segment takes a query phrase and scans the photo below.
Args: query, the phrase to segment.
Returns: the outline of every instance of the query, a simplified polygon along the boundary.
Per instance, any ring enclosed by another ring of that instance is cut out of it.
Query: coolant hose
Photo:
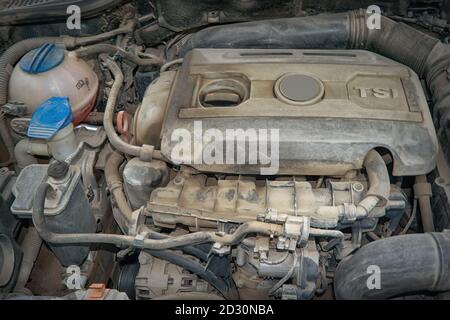
[[[110,70],[114,77],[114,81],[109,94],[104,113],[104,118],[103,122],[104,128],[110,142],[115,149],[126,154],[138,157],[143,161],[150,161],[154,159],[164,160],[159,151],[155,150],[153,146],[148,145],[138,146],[127,143],[121,139],[115,130],[113,122],[115,108],[124,79],[122,71],[115,61],[109,58],[102,57],[102,60]]]
[[[351,204],[350,205],[344,204],[333,206],[322,206],[317,209],[317,213],[321,218],[312,220],[310,225],[323,228],[330,227],[334,227],[338,220],[343,218],[353,220],[366,218],[371,216],[372,211],[378,206],[383,206],[387,203],[390,193],[390,179],[387,167],[382,157],[377,151],[372,149],[367,154],[364,160],[363,165],[367,173],[369,188],[367,191],[366,195],[356,206]]]
[[[104,172],[107,185],[114,199],[119,211],[121,215],[121,219],[116,219],[116,220],[122,231],[127,231],[129,224],[132,219],[132,215],[133,211],[128,203],[125,195],[123,189],[123,182],[121,174],[120,176],[119,168],[125,159],[119,152],[116,151],[111,154],[106,163]]]
[[[422,225],[424,232],[434,232],[435,230],[434,224],[433,211],[431,205],[431,201],[432,191],[431,184],[429,184],[425,175],[421,175],[416,177],[414,188],[414,195],[416,199],[418,199],[420,210]]]
[[[353,255],[342,260],[339,264],[335,273],[334,288],[336,299],[386,299],[411,293],[450,291],[450,233],[439,233],[414,234],[391,237],[372,242],[364,246]],[[379,278],[378,289],[376,281],[369,277],[376,277],[375,272],[379,272]]]
[[[99,44],[95,44],[91,46],[83,47],[79,49],[75,50],[76,55],[81,58],[85,58],[94,55],[98,55],[102,53],[106,53],[114,55],[118,55],[123,58],[137,65],[142,66],[154,65],[163,63],[162,59],[156,56],[152,55],[150,59],[144,59],[117,46],[105,43],[101,43]]]
[[[181,251],[186,254],[197,258],[202,261],[207,261],[208,259],[208,253],[195,246],[194,246],[188,245],[190,246],[184,246],[176,249],[182,250]],[[149,234],[149,238],[154,239],[167,239],[172,237],[169,235],[164,234],[152,231]]]
[[[62,245],[77,244],[111,244],[121,248],[132,247],[153,250],[162,250],[175,248],[184,246],[209,242],[217,242],[226,245],[233,245],[238,243],[246,236],[253,233],[270,236],[283,234],[283,226],[255,221],[248,222],[241,225],[231,234],[224,234],[216,232],[197,232],[175,237],[164,239],[145,239],[139,236],[134,237],[125,235],[84,233],[54,233],[48,227],[45,221],[44,211],[46,195],[51,186],[47,183],[42,183],[37,190],[34,199],[32,217],[33,222],[36,229],[44,240],[49,243]]]
[[[380,154],[375,150],[370,150],[366,156],[363,165],[366,170],[369,186],[366,196],[358,205],[356,208],[356,214],[357,218],[369,216],[373,209],[377,206],[383,206],[387,203],[390,193],[390,179],[386,164]]]

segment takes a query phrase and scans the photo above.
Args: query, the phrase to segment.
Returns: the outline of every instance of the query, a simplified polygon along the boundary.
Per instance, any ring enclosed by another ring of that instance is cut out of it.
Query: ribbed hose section
[[[368,49],[395,60],[410,67],[420,76],[424,76],[427,58],[432,50],[439,40],[417,30],[403,23],[398,23],[386,17],[381,17],[381,22],[380,29],[368,30],[367,50]]]
[[[349,47],[352,48],[361,49],[366,48],[367,44],[368,34],[368,30],[366,26],[367,17],[365,11],[361,9],[362,10],[357,10],[350,12],[348,16],[350,27],[350,42]]]
[[[336,298],[349,300],[360,299],[384,299],[411,294],[427,292],[441,292],[450,290],[450,233],[429,233],[425,234],[416,234],[397,236],[378,240],[364,246],[353,255],[341,261],[335,273],[334,289]],[[379,283],[375,280],[378,275]]]

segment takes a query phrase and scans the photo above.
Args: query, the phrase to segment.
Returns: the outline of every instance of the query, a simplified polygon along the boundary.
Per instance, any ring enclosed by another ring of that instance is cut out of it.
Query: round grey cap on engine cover
[[[323,97],[324,91],[323,83],[315,77],[303,74],[286,74],[277,80],[275,87],[275,91],[277,98],[289,104],[304,105],[312,104],[318,101]]]

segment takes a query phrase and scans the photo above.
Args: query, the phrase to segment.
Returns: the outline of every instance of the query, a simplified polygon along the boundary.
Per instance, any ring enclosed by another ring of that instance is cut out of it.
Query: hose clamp
[[[424,196],[429,197],[433,196],[432,195],[432,191],[431,184],[427,182],[422,182],[424,183],[418,183],[414,184],[413,188],[414,190],[414,194],[416,199]]]
[[[133,247],[140,248],[144,248],[145,236],[142,234],[137,234],[134,239],[133,242]]]
[[[154,147],[155,146],[149,145],[145,145],[145,144],[140,148],[140,152],[139,156],[140,160],[144,161],[145,162],[151,162],[153,157]]]

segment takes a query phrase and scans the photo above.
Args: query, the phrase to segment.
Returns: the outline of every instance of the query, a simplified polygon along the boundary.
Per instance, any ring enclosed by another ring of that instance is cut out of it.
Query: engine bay
[[[81,34],[64,33],[57,1],[49,1],[50,14],[39,19],[40,5],[17,8],[17,16],[1,22],[0,95],[0,299],[21,299],[39,297],[76,300],[223,299],[231,300],[402,299],[448,299],[450,295],[450,243],[449,96],[450,98],[448,1],[383,1],[378,3],[380,28],[369,27],[373,14],[365,3],[347,0],[340,9],[321,2],[282,1],[271,5],[269,1],[202,1],[187,7],[183,1],[170,0],[172,7],[162,1],[111,3],[108,12],[103,0],[92,6],[88,0]],[[368,278],[374,266],[382,273],[383,287],[370,287]],[[15,8],[0,6],[0,17]]]

